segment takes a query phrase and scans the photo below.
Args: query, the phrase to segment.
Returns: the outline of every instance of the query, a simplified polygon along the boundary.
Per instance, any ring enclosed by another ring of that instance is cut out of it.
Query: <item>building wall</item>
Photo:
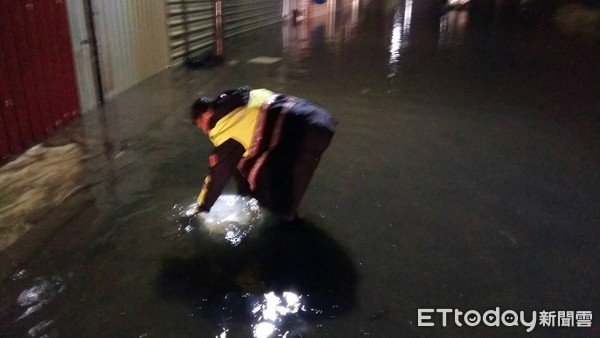
[[[0,27],[0,41],[1,71],[3,75],[0,79],[0,156],[13,152],[18,152],[50,135],[53,129],[84,111],[92,110],[102,99],[109,99],[149,77],[199,51],[214,48],[214,9],[212,0],[2,0],[2,23],[11,23]],[[280,22],[282,11],[281,0],[222,0],[223,37],[227,38],[252,30]],[[95,32],[95,41],[91,32]]]
[[[115,0],[92,0],[92,6],[94,13],[93,21],[96,29],[101,74],[103,89],[106,99],[111,97],[166,68],[169,64],[167,29],[165,18],[165,1]]]
[[[92,39],[89,28],[91,24],[86,17],[86,2],[83,0],[68,0],[67,4],[71,37],[72,50],[76,68],[79,99],[81,104],[81,109],[83,113],[95,107],[98,103],[100,99],[98,96],[97,80],[93,63],[93,49]]]

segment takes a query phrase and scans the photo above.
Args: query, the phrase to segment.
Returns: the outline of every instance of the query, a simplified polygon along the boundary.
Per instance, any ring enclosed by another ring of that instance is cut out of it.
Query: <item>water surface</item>
[[[271,27],[232,39],[226,46],[228,64],[211,70],[169,69],[136,86],[65,128],[58,138],[83,144],[89,156],[84,161],[88,186],[48,215],[51,231],[32,231],[0,255],[9,272],[0,289],[0,330],[3,336],[64,337],[268,337],[521,336],[526,328],[444,327],[417,327],[418,308],[491,309],[575,311],[600,309],[598,252],[599,84],[598,44],[581,37],[564,36],[543,21],[531,23],[504,19],[494,7],[445,12],[434,1],[406,1],[393,6],[360,5],[294,26]],[[300,210],[302,221],[289,226],[272,221],[234,245],[185,229],[180,218],[173,217],[173,208],[193,202],[206,172],[210,143],[187,119],[187,107],[197,96],[247,84],[308,98],[328,108],[339,121],[339,128],[308,190]],[[595,317],[592,328],[535,328],[536,335],[591,336],[600,334]],[[268,65],[249,64],[245,61],[258,56],[282,57],[281,61]]]

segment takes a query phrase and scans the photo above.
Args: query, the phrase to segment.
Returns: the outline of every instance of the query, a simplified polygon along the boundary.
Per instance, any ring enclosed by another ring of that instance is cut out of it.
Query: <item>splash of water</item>
[[[256,199],[248,197],[236,195],[220,195],[209,213],[201,213],[194,216],[196,205],[195,203],[187,205],[175,205],[173,208],[177,216],[184,220],[180,225],[180,229],[188,233],[193,231],[197,228],[208,233],[211,237],[224,240],[231,245],[236,246],[240,244],[250,233],[253,228],[264,221],[267,214],[265,210],[260,207]]]

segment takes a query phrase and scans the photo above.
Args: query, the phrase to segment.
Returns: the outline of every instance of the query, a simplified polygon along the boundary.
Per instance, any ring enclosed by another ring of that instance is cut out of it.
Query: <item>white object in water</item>
[[[237,246],[250,232],[252,228],[262,222],[265,213],[259,205],[257,200],[252,198],[236,195],[220,195],[209,213],[200,213],[196,216],[200,222],[201,228],[208,231],[213,236],[223,238],[232,245]],[[188,215],[195,210],[196,205],[192,205],[186,212]]]

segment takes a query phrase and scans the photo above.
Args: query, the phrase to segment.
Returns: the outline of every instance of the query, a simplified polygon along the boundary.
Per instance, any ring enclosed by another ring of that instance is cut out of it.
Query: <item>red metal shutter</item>
[[[41,140],[59,125],[79,114],[79,109],[74,64],[68,26],[66,6],[63,0],[0,0],[0,58],[0,94],[2,107],[0,113],[0,155],[4,155],[8,152],[17,152]]]
[[[16,116],[15,109],[15,99],[13,95],[15,89],[15,85],[11,83],[14,77],[13,67],[14,57],[10,57],[15,53],[12,49],[12,30],[11,7],[7,6],[14,3],[6,4],[7,0],[4,0],[0,14],[0,47],[0,74],[2,78],[0,81],[0,93],[2,93],[2,120],[6,143],[2,148],[8,148],[9,152],[14,152],[20,150],[22,146],[21,139],[20,130]]]

